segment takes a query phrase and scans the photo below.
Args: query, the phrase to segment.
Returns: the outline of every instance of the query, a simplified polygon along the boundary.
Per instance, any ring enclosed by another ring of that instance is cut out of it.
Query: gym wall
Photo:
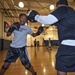
[[[4,14],[0,13],[0,40],[3,36],[3,15]]]
[[[4,21],[8,22],[10,25],[11,23],[10,19],[4,16],[4,15],[5,14],[0,12],[0,50],[2,50],[8,48],[11,40],[12,38],[12,36],[8,37],[10,38],[6,37],[6,33],[4,31]]]

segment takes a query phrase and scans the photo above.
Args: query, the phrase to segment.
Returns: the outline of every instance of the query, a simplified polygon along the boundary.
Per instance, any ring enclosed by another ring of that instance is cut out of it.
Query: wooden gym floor
[[[56,75],[56,71],[54,67],[55,67],[55,55],[57,51],[58,47],[52,47],[52,50],[47,50],[46,47],[37,47],[36,49],[33,47],[27,47],[30,61],[31,61],[31,63],[36,71],[37,73],[37,75]],[[9,68],[4,75],[32,75],[30,72],[25,69],[24,68],[21,63],[19,59],[18,58],[16,62],[11,64]],[[3,61],[5,57],[7,50],[4,50],[0,51],[0,69],[3,63]],[[69,73],[67,74],[69,75],[75,75],[75,73],[73,72]]]

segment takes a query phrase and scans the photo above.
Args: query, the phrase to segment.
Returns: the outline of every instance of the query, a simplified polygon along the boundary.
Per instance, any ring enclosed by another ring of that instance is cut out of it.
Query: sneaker
[[[36,71],[33,75],[37,75]]]

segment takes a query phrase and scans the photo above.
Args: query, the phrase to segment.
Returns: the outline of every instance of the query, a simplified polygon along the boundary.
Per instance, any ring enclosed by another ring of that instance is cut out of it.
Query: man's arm
[[[46,15],[48,16],[43,16],[39,15],[37,11],[31,10],[30,10],[27,15],[28,16],[28,20],[32,22],[39,22],[43,24],[53,24],[57,22],[58,22],[58,18],[54,15],[52,14]]]
[[[44,30],[42,26],[40,26],[37,31],[37,32],[32,34],[33,37],[39,36],[43,31]]]
[[[32,33],[31,36],[36,37],[37,36],[36,33]]]
[[[14,30],[19,30],[20,27],[19,22],[16,22],[12,24],[8,30],[6,36],[9,37],[11,35]]]
[[[44,16],[36,15],[35,18],[35,20],[43,24],[53,24],[57,22],[58,22],[58,20],[54,15],[50,14],[46,16]]]
[[[54,11],[48,15],[47,16],[43,16],[39,15],[37,11],[32,10],[28,12],[28,20],[32,22],[39,22],[43,24],[50,24],[50,25],[55,23],[63,19],[67,16],[68,12],[67,8],[65,7],[60,7],[58,8]]]

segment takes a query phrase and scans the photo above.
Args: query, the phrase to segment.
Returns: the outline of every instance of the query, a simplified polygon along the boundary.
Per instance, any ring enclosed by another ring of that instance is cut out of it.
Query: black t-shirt
[[[64,18],[66,17],[64,16],[67,16],[68,11],[67,7],[62,6],[62,7],[57,8],[54,12],[50,13],[53,15],[59,20],[60,20]]]
[[[58,35],[60,42],[65,39],[75,39],[75,11],[70,7],[66,6],[62,6],[58,8],[53,12],[51,14],[55,16],[58,20],[58,21],[55,25],[57,26],[58,30]]]

